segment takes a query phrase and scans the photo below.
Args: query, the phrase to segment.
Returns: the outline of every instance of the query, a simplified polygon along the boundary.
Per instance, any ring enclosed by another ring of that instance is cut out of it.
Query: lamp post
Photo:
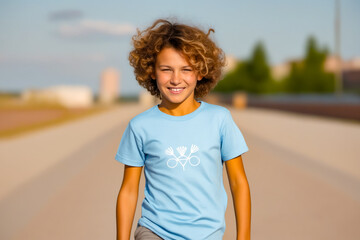
[[[342,65],[341,52],[340,45],[341,37],[340,39],[341,33],[341,26],[340,22],[341,18],[340,11],[340,0],[335,0],[335,19],[334,23],[335,41],[335,54],[337,62],[336,82],[335,90],[337,96],[341,96],[343,91],[342,76]]]

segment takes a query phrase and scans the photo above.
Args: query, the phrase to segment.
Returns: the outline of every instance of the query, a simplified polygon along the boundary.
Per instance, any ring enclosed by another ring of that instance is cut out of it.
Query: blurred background
[[[252,194],[252,239],[358,239],[360,235],[360,155],[359,145],[360,137],[360,2],[356,0],[246,1],[187,1],[140,0],[136,1],[73,1],[16,0],[0,2],[0,239],[115,239],[115,202],[122,178],[122,165],[114,161],[114,157],[124,129],[130,118],[159,102],[138,86],[128,61],[128,54],[131,49],[131,38],[138,29],[143,30],[158,18],[166,18],[197,26],[205,31],[214,27],[213,40],[225,51],[227,62],[222,79],[204,101],[229,107],[251,150],[243,158]],[[233,239],[236,232],[231,198],[224,170],[224,180],[229,198],[224,239]],[[140,217],[140,200],[135,218]]]

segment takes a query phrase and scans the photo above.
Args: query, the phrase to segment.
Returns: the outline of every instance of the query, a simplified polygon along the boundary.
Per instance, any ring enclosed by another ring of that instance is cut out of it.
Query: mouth
[[[185,88],[186,87],[175,87],[177,88],[173,87],[168,87],[169,91],[174,94],[178,94],[182,92]]]

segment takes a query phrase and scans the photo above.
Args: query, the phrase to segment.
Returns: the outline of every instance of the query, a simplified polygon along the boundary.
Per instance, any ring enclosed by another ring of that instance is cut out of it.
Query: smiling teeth
[[[170,90],[177,92],[181,91],[183,88],[170,88]]]

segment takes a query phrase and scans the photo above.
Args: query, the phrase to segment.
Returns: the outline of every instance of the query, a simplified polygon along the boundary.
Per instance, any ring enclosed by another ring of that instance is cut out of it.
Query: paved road
[[[331,120],[265,110],[248,109],[243,111],[232,110],[233,117],[240,127],[247,141],[250,151],[243,156],[245,167],[250,184],[252,200],[252,240],[270,239],[358,239],[360,232],[358,225],[360,221],[360,191],[354,186],[359,186],[360,168],[356,159],[360,154],[355,143],[359,141],[360,126]],[[115,239],[115,201],[122,178],[123,166],[114,160],[114,156],[124,130],[129,119],[141,110],[133,104],[121,107],[105,116],[86,120],[80,123],[71,123],[61,131],[68,131],[64,142],[78,139],[78,146],[61,158],[44,167],[46,154],[29,160],[29,165],[34,164],[33,168],[27,171],[23,169],[22,174],[29,176],[26,183],[12,184],[8,181],[13,188],[7,191],[0,202],[0,239],[27,239],[31,240],[54,239]],[[228,208],[226,215],[227,227],[224,239],[234,239],[234,217],[230,194]],[[4,167],[3,155],[6,151],[2,148],[5,143],[0,143],[1,159],[0,163]],[[49,148],[53,145],[46,134],[47,144],[43,143],[42,148]],[[98,130],[101,122],[106,120],[105,128]],[[13,172],[12,180],[22,177]],[[13,162],[21,160],[13,157]],[[348,145],[340,143],[339,138]],[[77,131],[83,125],[87,127]],[[140,217],[138,210],[135,217]],[[80,124],[73,128],[72,124]],[[18,140],[19,144],[25,140]]]

